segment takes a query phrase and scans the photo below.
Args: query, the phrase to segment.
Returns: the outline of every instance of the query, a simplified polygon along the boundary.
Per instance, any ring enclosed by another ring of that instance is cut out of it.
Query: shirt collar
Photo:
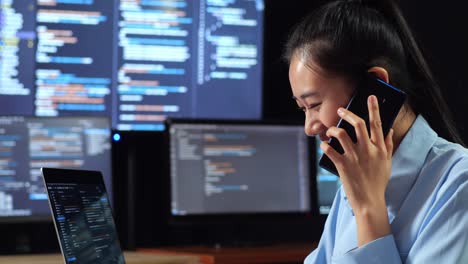
[[[419,114],[416,119],[401,142],[394,154],[392,160],[392,165],[391,174],[385,194],[389,215],[390,224],[397,214],[403,202],[418,176],[423,166],[427,155],[438,137],[434,130],[429,125],[425,119]],[[347,195],[341,187],[342,195],[352,212],[352,209],[347,202]]]
[[[386,191],[386,199],[390,222],[392,221],[397,214],[404,200],[411,189],[421,170],[428,154],[438,137],[436,133],[422,116],[418,115],[416,119],[396,150],[393,156],[392,163],[392,171]]]

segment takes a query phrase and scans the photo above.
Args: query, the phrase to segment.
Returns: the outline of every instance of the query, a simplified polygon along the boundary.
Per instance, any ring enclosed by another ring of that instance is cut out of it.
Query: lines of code
[[[0,114],[47,116],[103,116],[111,119],[113,128],[120,130],[164,130],[164,120],[168,117],[242,119],[257,119],[261,117],[262,82],[263,0],[204,0],[200,1],[176,0],[39,0],[27,5],[19,0],[0,0],[0,102]]]
[[[113,1],[63,1],[39,0],[37,6],[37,43],[36,60],[37,66],[35,72],[36,81],[35,114],[39,116],[91,115],[104,116],[109,116],[111,112],[110,108],[112,71],[112,49],[110,48],[112,39],[112,15]]]
[[[62,117],[58,118],[10,117],[0,117],[0,195],[4,196],[6,200],[0,200],[0,216],[18,216],[31,215],[48,216],[50,212],[40,170],[41,167],[71,168],[79,169],[83,168],[101,170],[106,177],[106,184],[111,187],[110,176],[110,125],[105,118],[82,118]]]
[[[169,115],[178,116],[182,110],[190,102],[185,102],[189,93],[191,69],[189,61],[191,58],[190,43],[193,33],[191,29],[193,25],[192,7],[193,1],[149,1],[127,0],[120,3],[119,42],[119,57],[118,86],[117,90],[119,103],[117,128],[123,130],[162,130],[161,123]]]
[[[258,8],[263,8],[261,2],[244,2],[228,0],[209,0],[205,2],[201,1],[204,6],[200,8],[199,49],[199,71],[197,80],[200,85],[213,79],[235,79],[244,80],[248,78],[249,70],[258,64],[257,56],[259,51],[256,36],[256,28],[259,22],[253,13],[254,10],[251,5],[256,4]]]
[[[0,112],[3,114],[12,114],[23,115],[32,114],[33,110],[33,98],[32,98],[34,82],[34,64],[32,63],[34,58],[34,43],[35,39],[34,20],[35,8],[34,4],[26,4],[20,1],[6,0],[0,0],[0,100]]]
[[[262,212],[297,212],[310,210],[308,182],[309,174],[307,144],[307,139],[301,126],[232,125],[176,124],[171,126],[171,171],[172,213],[176,215],[195,214],[245,212],[255,213]],[[286,153],[279,157],[277,153]]]
[[[50,183],[47,187],[51,202],[62,248],[67,263],[93,263],[97,261],[100,263],[124,263],[120,248],[109,202],[105,190],[104,186],[97,184],[70,184]]]

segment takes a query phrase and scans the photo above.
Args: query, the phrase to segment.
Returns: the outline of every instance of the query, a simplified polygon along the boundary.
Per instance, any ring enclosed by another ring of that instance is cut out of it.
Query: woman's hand
[[[340,154],[336,151],[326,142],[322,142],[321,147],[323,151],[334,163],[338,171],[349,202],[355,214],[358,232],[358,244],[361,246],[376,239],[384,236],[390,234],[390,228],[386,206],[385,196],[385,192],[391,172],[391,162],[393,150],[393,130],[392,128],[384,140],[377,98],[369,95],[368,102],[370,129],[370,137],[364,120],[353,113],[343,108],[338,109],[338,113],[342,119],[354,126],[356,134],[357,142],[353,142],[345,130],[335,127],[328,128],[327,136],[337,138],[344,149],[344,153]]]

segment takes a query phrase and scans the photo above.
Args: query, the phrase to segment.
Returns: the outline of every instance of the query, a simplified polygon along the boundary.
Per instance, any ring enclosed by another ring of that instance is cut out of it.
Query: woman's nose
[[[309,136],[316,136],[320,131],[321,125],[320,120],[316,117],[311,116],[313,115],[307,114],[306,115],[305,124],[304,126],[305,134]]]

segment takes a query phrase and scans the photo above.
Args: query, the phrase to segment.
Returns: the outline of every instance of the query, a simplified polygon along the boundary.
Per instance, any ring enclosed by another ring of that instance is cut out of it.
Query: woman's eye
[[[300,111],[306,112],[306,108],[304,107],[298,107],[296,108]]]
[[[298,110],[305,112],[310,109],[316,109],[323,103],[315,103],[317,104],[313,104],[306,107],[302,106],[303,107],[298,107]]]
[[[309,104],[308,109],[316,109],[323,103],[318,103],[310,105]]]

